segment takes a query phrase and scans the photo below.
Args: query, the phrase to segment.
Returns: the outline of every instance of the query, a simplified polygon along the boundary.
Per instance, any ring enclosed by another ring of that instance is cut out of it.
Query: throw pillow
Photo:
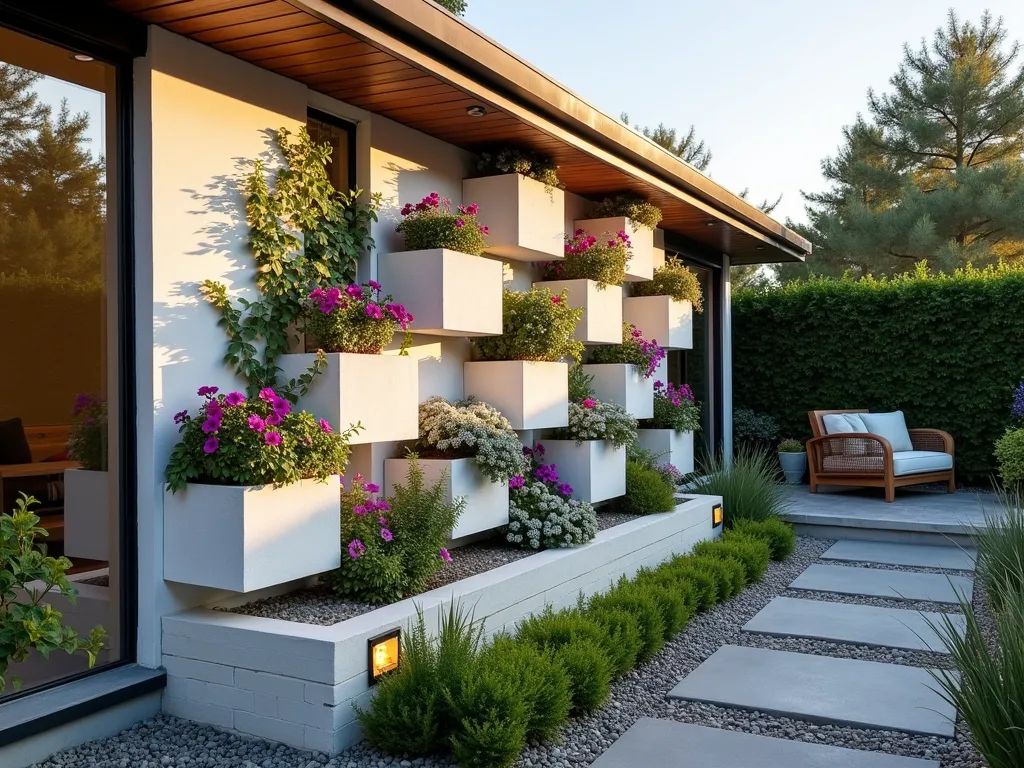
[[[856,433],[864,433],[869,431],[866,427],[859,413],[853,413],[849,414],[828,414],[823,417],[823,423],[827,434]]]
[[[21,464],[32,463],[32,455],[21,419],[16,417],[5,421],[0,421],[0,465]]]
[[[863,414],[863,420],[869,432],[885,438],[889,441],[894,453],[913,450],[913,445],[905,422],[905,418],[902,410],[888,413]]]

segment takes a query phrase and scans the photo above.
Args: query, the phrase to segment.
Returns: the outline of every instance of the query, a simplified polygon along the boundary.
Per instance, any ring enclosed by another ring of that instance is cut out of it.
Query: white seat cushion
[[[913,451],[913,446],[902,410],[888,413],[863,414],[862,418],[868,432],[875,434],[888,440],[894,453]]]
[[[894,451],[893,456],[894,475],[899,476],[952,469],[953,464],[953,457],[949,454],[942,452],[909,450],[911,451]]]

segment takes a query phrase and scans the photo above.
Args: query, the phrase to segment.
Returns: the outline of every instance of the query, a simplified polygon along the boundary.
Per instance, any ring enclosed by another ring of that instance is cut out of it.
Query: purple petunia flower
[[[536,443],[533,449],[534,455],[540,458],[544,456],[545,450],[544,446],[540,443]]]
[[[257,414],[254,413],[249,415],[247,423],[250,429],[261,433],[266,427],[266,421]]]
[[[383,527],[387,527],[388,523],[387,519],[382,516],[378,518],[378,523]]]
[[[439,551],[439,556],[444,562],[449,563],[453,560],[449,552],[446,548],[441,548]]]
[[[283,398],[277,397],[273,402],[272,406],[275,413],[281,416],[285,416],[291,413],[291,406],[289,402]]]
[[[515,489],[522,488],[525,484],[525,478],[520,475],[511,477],[508,483],[510,489]]]
[[[370,288],[376,291],[382,291],[382,285],[374,280],[368,280],[368,284]]]
[[[367,483],[364,487],[367,492],[372,493],[379,493],[380,489],[379,485],[372,483]]]
[[[267,432],[265,435],[265,444],[269,446],[279,446],[282,441],[282,437],[280,433],[276,432]]]
[[[215,432],[221,427],[221,420],[219,416],[212,416],[206,419],[202,425],[202,432],[209,434]]]
[[[362,288],[358,285],[353,284],[348,286],[345,291],[350,297],[355,298],[361,298],[363,293]]]
[[[277,426],[281,424],[282,418],[279,414],[275,412],[271,412],[266,418],[265,422],[267,426]]]
[[[187,420],[188,416],[188,410],[182,410],[174,415],[174,423],[178,424],[182,423]]]
[[[380,306],[374,303],[368,303],[365,307],[365,311],[366,315],[374,319],[382,319],[383,315],[383,312]]]
[[[559,480],[556,464],[549,464],[547,465],[540,465],[535,471],[535,477],[542,482],[555,483]]]
[[[214,386],[203,386],[198,389],[197,394],[200,396],[212,396],[216,394],[219,390],[219,388]]]
[[[567,483],[563,483],[557,487],[559,493],[566,497],[571,497],[573,490],[572,486]]]
[[[86,408],[93,404],[93,399],[91,395],[87,394],[79,394],[75,397],[73,409],[73,415],[78,415]]]
[[[260,390],[259,394],[259,398],[266,402],[271,403],[278,396],[273,389],[269,387],[267,387]]]
[[[203,449],[206,454],[211,454],[217,451],[219,447],[219,440],[215,437],[210,437],[205,443]]]
[[[389,542],[393,540],[393,536],[390,530],[386,528],[382,528],[380,532],[381,537],[384,541]]]
[[[321,418],[318,423],[322,431],[329,434],[333,432],[333,431],[330,425],[325,419]]]
[[[455,225],[458,228],[463,228],[464,226],[464,220],[460,218],[456,220]]]
[[[364,553],[366,549],[362,542],[358,539],[353,539],[348,546],[348,552],[351,559],[356,560]]]
[[[383,511],[387,512],[391,511],[391,508],[387,501],[381,500],[375,501],[375,509],[379,511]]]
[[[222,407],[219,401],[215,399],[209,401],[206,405],[206,414],[209,416],[220,415],[222,412]]]
[[[353,514],[360,517],[367,515],[369,511],[369,507],[365,504],[358,504],[353,507]]]
[[[597,404],[596,401],[590,398],[587,398],[582,401],[582,406],[587,409],[591,409],[595,408]]]
[[[234,407],[243,404],[247,398],[240,392],[235,391],[228,394],[225,398],[225,404],[229,406]]]

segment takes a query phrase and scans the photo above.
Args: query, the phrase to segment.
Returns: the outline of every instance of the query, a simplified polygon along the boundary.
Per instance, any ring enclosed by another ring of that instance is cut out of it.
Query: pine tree
[[[868,92],[869,115],[844,130],[844,141],[836,157],[823,160],[822,171],[832,187],[823,193],[805,194],[809,226],[797,229],[816,245],[808,267],[815,272],[893,273],[907,271],[924,260],[935,268],[950,269],[970,262],[976,265],[1024,259],[1024,66],[1016,65],[1020,44],[1008,44],[1004,22],[985,12],[978,25],[960,21],[951,9],[946,26],[936,31],[930,46],[923,41],[916,51],[907,44],[899,71],[890,79],[891,93]]]
[[[637,128],[652,141],[673,154],[679,157],[687,163],[703,173],[711,163],[712,154],[710,149],[703,140],[697,140],[695,128],[692,124],[687,133],[680,137],[676,129],[667,127],[661,122],[657,128],[631,126],[627,113],[622,113],[620,118],[625,125]]]
[[[445,8],[456,16],[464,16],[467,8],[467,4],[466,0],[435,0],[437,4]]]

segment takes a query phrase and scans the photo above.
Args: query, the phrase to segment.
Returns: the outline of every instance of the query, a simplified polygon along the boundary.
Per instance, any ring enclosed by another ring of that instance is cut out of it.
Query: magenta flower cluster
[[[656,393],[668,399],[673,405],[677,406],[682,405],[683,401],[695,402],[695,397],[688,383],[678,386],[670,382],[666,384],[660,381],[655,381],[654,386]]]
[[[102,405],[105,401],[103,397],[89,394],[77,394],[74,401],[72,415],[77,416],[93,407]]]
[[[567,239],[564,248],[565,256],[582,254],[598,243],[596,236],[588,234],[582,229],[576,229],[572,238]],[[607,241],[608,248],[623,245],[627,248],[631,248],[631,243],[628,235],[624,230],[620,230],[613,238]]]
[[[343,291],[337,287],[324,288],[318,287],[309,294],[309,298],[323,314],[331,314],[336,309],[345,310],[352,306],[356,308],[361,307],[365,315],[373,320],[383,320],[386,313],[396,320],[403,331],[407,331],[415,317],[405,309],[404,305],[388,301],[381,298],[382,285],[371,279],[365,286],[354,284],[347,286]]]
[[[375,496],[380,493],[380,487],[376,484],[363,482],[363,476],[358,472],[352,480],[352,489],[362,489],[368,496],[360,503],[353,506],[353,513],[356,517],[364,518],[372,514],[377,514],[377,521],[379,528],[379,535],[384,542],[391,542],[394,537],[388,526],[388,519],[382,513],[391,512],[391,507],[385,499]],[[348,544],[348,554],[354,560],[365,554],[366,546],[360,539],[355,538]]]
[[[509,480],[509,488],[513,490],[522,489],[530,482],[543,482],[554,492],[558,493],[567,498],[573,494],[573,488],[567,483],[559,483],[557,464],[545,464],[541,462],[546,451],[542,443],[536,443],[532,449],[528,447],[523,448],[523,455],[531,459],[532,478],[528,480],[525,476],[515,476]]]
[[[443,214],[451,214],[451,198],[443,198],[435,191],[425,196],[418,204],[406,203],[399,213],[404,217],[419,213],[434,212],[441,213],[443,208]],[[468,205],[458,205],[456,211],[464,216],[476,216],[480,210],[476,203]],[[467,222],[462,218],[457,218],[455,224],[456,228],[463,228]],[[478,226],[479,232],[483,235],[489,235],[489,228],[485,226]]]
[[[666,350],[657,344],[657,340],[644,340],[641,330],[633,327],[630,332],[632,338],[639,346],[641,353],[647,360],[648,366],[644,376],[648,378],[656,373],[660,363],[666,356]]]

